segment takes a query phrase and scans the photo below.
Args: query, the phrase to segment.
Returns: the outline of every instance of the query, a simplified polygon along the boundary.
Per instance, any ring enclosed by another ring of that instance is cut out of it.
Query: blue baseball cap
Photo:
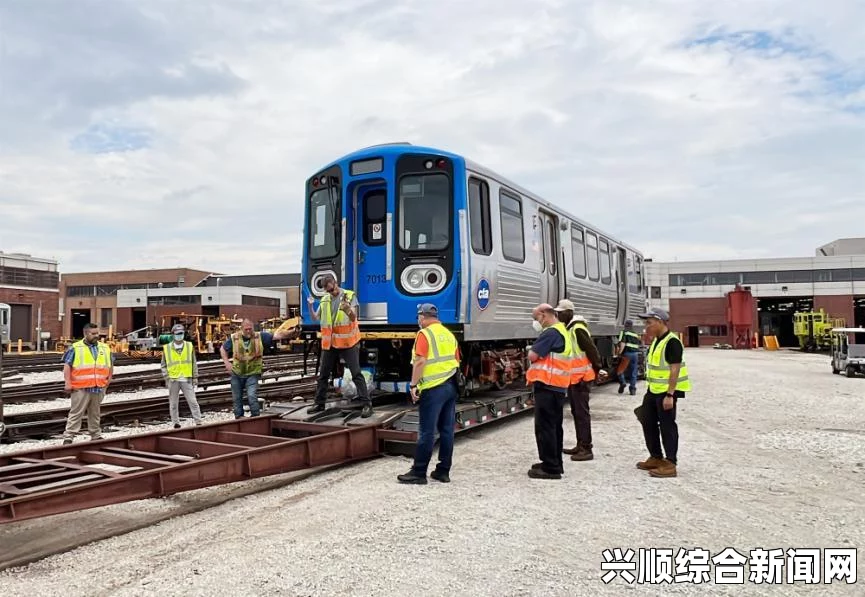
[[[417,315],[433,316],[438,317],[438,309],[434,304],[428,303],[419,304],[417,308]]]
[[[642,319],[654,318],[663,321],[669,321],[669,313],[665,310],[658,307],[653,307],[648,309],[646,313],[641,314],[638,316]]]

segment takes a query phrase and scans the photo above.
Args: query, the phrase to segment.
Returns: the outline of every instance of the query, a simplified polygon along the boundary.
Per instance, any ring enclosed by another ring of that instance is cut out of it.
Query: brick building
[[[60,280],[61,311],[64,315],[62,334],[66,337],[81,338],[83,325],[91,320],[98,325],[101,333],[106,334],[111,330],[116,334],[124,334],[150,326],[161,327],[166,317],[179,314],[212,316],[247,317],[254,321],[283,316],[286,312],[287,295],[285,290],[276,290],[222,283],[220,274],[187,268],[137,270],[64,274]]]
[[[11,305],[10,338],[13,345],[20,339],[24,348],[29,350],[37,348],[37,340],[40,330],[43,338],[51,345],[60,336],[61,328],[58,314],[59,278],[57,261],[43,258],[36,258],[26,254],[0,252],[0,303]]]
[[[865,249],[865,239],[841,239],[818,248],[814,257],[662,263],[646,260],[646,281],[649,303],[670,310],[671,328],[682,334],[688,346],[711,345],[717,342],[732,343],[732,331],[727,320],[726,295],[737,283],[750,290],[755,299],[753,329],[761,335],[775,335],[782,346],[797,346],[798,342],[793,332],[793,313],[824,309],[828,316],[844,318],[847,326],[865,326]]]

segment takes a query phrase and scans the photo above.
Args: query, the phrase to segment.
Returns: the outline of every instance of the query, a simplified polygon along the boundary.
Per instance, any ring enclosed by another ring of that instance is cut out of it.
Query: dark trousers
[[[452,462],[455,428],[455,406],[458,394],[455,382],[451,379],[438,386],[422,391],[418,405],[419,415],[419,431],[412,470],[413,474],[425,477],[431,459],[435,441],[435,432],[439,433],[439,462],[435,470],[441,473],[449,474]]]
[[[370,402],[368,391],[359,363],[359,344],[347,349],[334,349],[322,350],[319,375],[315,397],[315,404],[325,404],[325,399],[329,378],[341,358],[351,373],[352,380],[357,388],[359,399],[364,402]]]
[[[553,474],[563,473],[562,451],[563,447],[563,409],[567,394],[535,386],[534,393],[534,412],[535,434],[539,458],[542,464],[542,471]]]
[[[618,380],[621,385],[629,384],[630,391],[636,390],[639,353],[635,351],[626,351],[621,355],[628,358],[629,362],[624,371],[618,375]]]
[[[677,454],[679,437],[676,416],[677,399],[673,397],[674,405],[671,410],[664,410],[662,405],[666,394],[655,394],[647,392],[640,408],[641,412],[640,419],[643,429],[646,446],[651,456],[658,458],[663,458],[662,445],[667,459],[675,464],[677,460]]]
[[[588,383],[584,382],[570,385],[568,389],[568,396],[572,415],[573,415],[575,426],[577,445],[591,452],[593,445],[592,441],[591,422],[591,418],[589,405],[590,395],[590,387]]]

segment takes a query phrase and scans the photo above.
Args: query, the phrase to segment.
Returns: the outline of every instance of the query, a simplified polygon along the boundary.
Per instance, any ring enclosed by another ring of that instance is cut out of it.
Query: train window
[[[600,277],[603,284],[609,285],[611,282],[611,271],[610,252],[609,243],[605,240],[601,239],[599,244],[600,246]]]
[[[584,233],[582,229],[572,225],[571,229],[572,247],[573,272],[576,277],[582,278],[586,278],[586,261],[585,248]]]
[[[0,309],[0,325],[8,325],[8,311],[5,309]]]
[[[549,272],[551,276],[557,276],[557,261],[556,234],[555,225],[551,217],[547,222],[547,233],[550,250],[550,265]]]
[[[309,212],[310,248],[309,253],[311,259],[323,259],[335,257],[339,252],[339,208],[338,191],[334,187],[316,190],[310,197]]]
[[[643,281],[642,276],[642,258],[635,256],[635,273],[637,290],[642,290],[642,285]]]
[[[539,250],[540,256],[540,272],[546,272],[546,244],[545,231],[542,222],[538,227],[540,239],[539,245],[540,251]]]
[[[598,281],[599,277],[598,240],[596,234],[587,231],[586,235],[587,245],[586,243],[587,268],[588,279],[594,281]]]
[[[489,190],[488,184],[484,181],[470,177],[468,186],[469,196],[469,219],[472,249],[476,255],[492,255],[492,243]]]
[[[389,232],[386,228],[386,193],[382,190],[377,190],[366,193],[363,198],[363,218],[364,222],[363,235],[364,243],[369,246],[373,246],[382,245],[386,243]]]
[[[447,174],[435,174],[406,176],[401,179],[399,185],[399,198],[400,248],[405,251],[441,251],[450,245],[451,215],[450,183]]]
[[[525,250],[522,205],[519,199],[500,190],[499,196],[502,238],[502,251],[505,259],[521,263],[525,262]]]

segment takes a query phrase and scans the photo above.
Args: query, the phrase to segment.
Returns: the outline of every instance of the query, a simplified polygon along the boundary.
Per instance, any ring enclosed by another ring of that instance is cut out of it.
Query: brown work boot
[[[568,455],[577,454],[580,450],[580,446],[575,446],[572,448],[566,448],[561,451],[565,454],[570,454]]]
[[[662,478],[675,477],[677,476],[677,468],[675,464],[665,459],[663,460],[661,465],[649,471],[649,474],[654,477]]]
[[[657,468],[667,461],[661,458],[651,457],[646,460],[639,462],[635,465],[640,469],[643,470],[651,470]]]
[[[577,452],[571,455],[570,459],[573,461],[587,461],[593,459],[593,454],[591,450],[581,447]]]

